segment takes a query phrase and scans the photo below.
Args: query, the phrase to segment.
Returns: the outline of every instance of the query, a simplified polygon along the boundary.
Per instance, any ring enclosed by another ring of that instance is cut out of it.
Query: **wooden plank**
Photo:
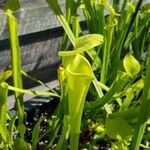
[[[54,28],[60,26],[58,19],[56,17],[52,11],[48,6],[45,0],[22,0],[21,2],[21,6],[20,10],[15,13],[16,18],[17,16],[18,22],[18,31],[20,36],[28,34],[46,30]],[[8,38],[8,34],[6,17],[4,14],[3,10],[0,9],[0,36],[0,40],[6,39]],[[60,1],[60,5],[64,8],[64,2],[62,1]]]
[[[61,39],[62,31],[61,29],[56,29],[58,30],[47,30],[39,33],[29,34],[31,35],[26,35],[22,37],[20,37],[20,44],[22,59],[22,66],[25,71],[28,72],[36,71],[49,66],[54,67],[52,66],[60,61],[57,55],[58,51],[60,48]],[[7,40],[3,41],[0,41],[1,48],[0,51],[0,72],[7,70],[10,64],[10,58],[9,41]]]

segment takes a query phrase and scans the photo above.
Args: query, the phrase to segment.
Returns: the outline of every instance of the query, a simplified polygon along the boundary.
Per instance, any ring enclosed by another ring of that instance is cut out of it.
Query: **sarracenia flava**
[[[80,129],[81,120],[84,104],[85,100],[90,84],[94,78],[94,77],[91,66],[90,65],[86,58],[80,54],[75,54],[77,55],[68,56],[64,57],[63,60],[63,68],[61,67],[59,72],[61,77],[64,79],[62,82],[65,80],[65,83],[67,83],[67,90],[64,91],[68,92],[63,95],[67,95],[69,109],[68,113],[70,120],[70,146],[71,150],[77,150],[78,148],[78,144]]]

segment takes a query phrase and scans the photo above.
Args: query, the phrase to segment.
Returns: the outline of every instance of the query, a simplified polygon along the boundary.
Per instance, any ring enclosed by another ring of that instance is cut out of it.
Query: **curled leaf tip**
[[[0,85],[1,87],[6,89],[7,87],[8,89],[8,84],[6,82],[2,82]]]
[[[89,35],[85,35],[80,37],[75,40],[75,45],[74,50],[72,50],[62,51],[58,52],[58,56],[64,57],[78,54],[80,53],[80,54],[93,48],[102,44],[103,44],[104,40],[103,36],[99,34],[87,34]]]

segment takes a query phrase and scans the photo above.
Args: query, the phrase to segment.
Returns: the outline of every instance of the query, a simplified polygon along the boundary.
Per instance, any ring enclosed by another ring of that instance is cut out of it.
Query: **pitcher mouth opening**
[[[76,54],[72,59],[73,60],[70,60],[66,66],[65,70],[69,73],[76,76],[81,76],[89,78],[94,79],[94,75],[90,64],[85,57],[80,54]]]

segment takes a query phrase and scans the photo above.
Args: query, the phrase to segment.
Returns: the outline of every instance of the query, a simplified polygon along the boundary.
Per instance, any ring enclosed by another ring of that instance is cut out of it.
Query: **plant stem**
[[[73,0],[72,0],[66,0],[66,20],[68,23],[70,27],[71,24],[72,10],[73,10],[74,2]],[[65,50],[67,47],[68,40],[68,36],[66,32],[65,31],[62,39],[61,50]]]
[[[118,24],[119,30],[119,31],[117,35],[116,41],[114,41],[118,43],[114,45],[116,46],[114,47],[113,48],[112,61],[112,65],[110,79],[111,81],[110,82],[116,77],[117,73],[118,70],[120,66],[119,67],[120,63],[120,55],[124,47],[125,42],[129,34],[135,19],[142,3],[142,0],[139,0],[139,1],[137,5],[134,13],[133,14],[129,11],[126,10],[127,0],[124,0],[124,3],[123,4],[121,16],[118,22],[121,22]]]
[[[135,20],[139,10],[142,4],[143,0],[139,0],[138,4],[137,4],[135,12],[134,12],[132,17],[131,18],[131,19],[130,23],[126,31],[126,32],[124,40],[124,44],[129,34],[130,30],[131,29],[133,24],[134,24],[134,20]]]
[[[7,9],[6,14],[8,17],[9,35],[10,35],[11,53],[11,61],[13,77],[13,81],[14,87],[22,89],[23,87],[22,83],[21,66],[21,57],[19,45],[19,42],[17,34],[17,22],[16,18],[12,15],[12,11]],[[18,115],[18,127],[23,125],[24,117],[24,109],[23,94],[17,91],[15,91],[15,96],[17,109]],[[24,137],[24,132],[21,127],[19,130],[20,137],[23,139]]]
[[[120,74],[117,80],[118,81],[115,81],[113,85],[110,89],[106,94],[106,95],[101,98],[99,98],[95,101],[91,102],[87,102],[85,106],[85,109],[90,109],[92,110],[97,109],[98,112],[102,106],[103,107],[106,103],[107,103],[115,99],[114,97],[115,93],[119,93],[119,91],[120,91],[125,87],[129,80],[129,77],[125,74],[121,72],[120,73]],[[95,111],[96,113],[96,110]]]
[[[57,16],[58,18],[58,19],[66,32],[66,33],[68,36],[70,40],[74,47],[75,43],[75,37],[68,23],[66,18],[65,18],[61,9],[59,5],[57,0],[52,0],[54,1],[50,0],[46,0],[48,4]]]
[[[4,83],[0,83],[0,130],[1,128],[0,135],[0,141],[7,142],[7,127],[6,125],[7,121],[6,117],[7,119],[7,102],[8,88],[4,86],[1,85]]]
[[[147,65],[146,77],[145,77],[143,93],[141,99],[140,111],[139,114],[138,119],[134,133],[131,145],[131,150],[138,150],[144,133],[148,119],[150,112],[150,83],[149,85],[150,81],[150,56],[149,54]]]
[[[105,41],[104,46],[103,61],[101,75],[101,82],[104,83],[106,82],[108,70],[109,65],[110,61],[110,51],[112,40],[113,35],[113,31],[114,27],[108,27],[108,29],[106,29],[106,35],[104,41]]]

